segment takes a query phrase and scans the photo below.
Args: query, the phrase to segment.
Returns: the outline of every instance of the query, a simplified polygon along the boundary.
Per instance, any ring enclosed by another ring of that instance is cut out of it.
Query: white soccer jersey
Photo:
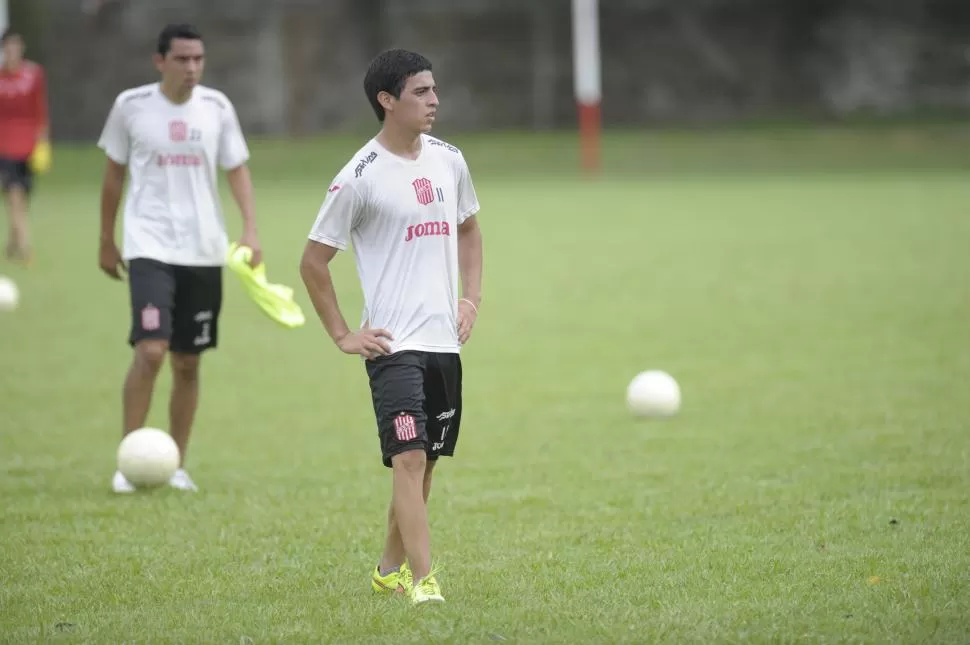
[[[392,352],[408,350],[457,353],[460,347],[457,332],[457,314],[459,275],[457,251],[457,227],[480,209],[468,168],[459,149],[430,136],[421,135],[422,151],[415,161],[388,152],[375,138],[369,141],[340,172],[331,185],[308,238],[343,250],[352,242],[364,297],[361,324],[387,329],[393,336]]]
[[[130,179],[124,209],[123,257],[127,260],[134,258],[149,258],[171,264],[194,266],[220,266],[226,262],[228,242],[218,191],[217,165],[224,169],[236,168],[248,160],[249,152],[233,105],[223,93],[205,86],[196,86],[189,101],[176,105],[163,96],[159,83],[125,90],[118,96],[108,117],[98,144],[112,160],[129,168]]]

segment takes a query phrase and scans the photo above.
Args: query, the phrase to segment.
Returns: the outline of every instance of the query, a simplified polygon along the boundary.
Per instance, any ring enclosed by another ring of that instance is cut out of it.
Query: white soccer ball
[[[626,399],[628,410],[636,416],[651,417],[669,417],[675,415],[679,410],[681,403],[681,395],[680,388],[676,380],[666,372],[659,370],[649,370],[640,373],[635,376],[628,386],[626,394]]]
[[[145,427],[131,432],[122,439],[117,452],[117,468],[130,483],[137,487],[154,487],[166,484],[179,466],[180,456],[179,449],[170,435],[163,430]]]
[[[19,290],[15,282],[7,276],[0,276],[0,311],[11,311],[17,308],[19,301]]]

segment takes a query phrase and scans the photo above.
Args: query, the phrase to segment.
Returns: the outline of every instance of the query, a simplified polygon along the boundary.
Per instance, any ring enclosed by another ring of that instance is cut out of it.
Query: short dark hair
[[[9,27],[3,31],[2,36],[0,36],[0,44],[6,43],[9,38],[16,37],[23,38],[22,34],[18,31],[11,27]]]
[[[396,98],[400,98],[401,93],[409,78],[421,72],[432,70],[432,63],[422,55],[404,49],[391,49],[381,53],[370,63],[364,79],[364,86],[365,92],[379,121],[383,122],[385,118],[385,112],[378,100],[378,94],[383,91],[387,92]]]
[[[172,41],[176,39],[195,40],[203,41],[201,33],[192,25],[183,23],[177,24],[169,24],[163,28],[158,37],[157,53],[164,57],[171,49]]]

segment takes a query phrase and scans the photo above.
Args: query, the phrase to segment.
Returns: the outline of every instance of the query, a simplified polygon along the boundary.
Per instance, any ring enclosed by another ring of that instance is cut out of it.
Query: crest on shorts
[[[144,331],[154,331],[160,328],[160,310],[152,304],[147,304],[141,311],[141,325]]]
[[[416,422],[414,416],[406,413],[402,413],[394,418],[393,422],[395,430],[396,439],[399,441],[410,441],[417,438],[417,431]]]
[[[169,122],[169,132],[170,140],[176,142],[181,142],[187,140],[188,127],[187,122],[180,120],[173,120]]]

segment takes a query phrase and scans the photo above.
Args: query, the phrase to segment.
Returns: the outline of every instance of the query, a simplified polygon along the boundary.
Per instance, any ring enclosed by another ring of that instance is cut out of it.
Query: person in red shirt
[[[27,221],[28,201],[33,181],[29,160],[38,142],[48,140],[47,90],[44,69],[38,64],[24,59],[25,44],[22,35],[12,29],[7,29],[0,38],[3,55],[3,64],[0,68],[0,187],[4,193],[10,224],[10,234],[6,250],[7,258],[26,264],[31,259],[31,253]]]

